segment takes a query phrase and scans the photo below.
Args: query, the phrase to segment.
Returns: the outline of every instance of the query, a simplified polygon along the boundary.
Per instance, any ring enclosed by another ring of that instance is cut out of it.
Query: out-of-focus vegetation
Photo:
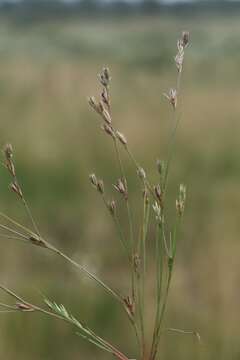
[[[93,171],[107,180],[110,192],[118,173],[110,141],[106,139],[95,116],[88,108],[86,97],[95,93],[96,75],[104,64],[111,68],[114,117],[120,130],[126,135],[134,152],[152,178],[156,180],[155,159],[165,157],[171,125],[169,106],[162,95],[173,84],[174,62],[169,61],[176,53],[175,44],[179,34],[184,28],[190,31],[192,44],[187,53],[183,79],[183,108],[170,184],[172,196],[168,205],[174,208],[178,182],[187,182],[189,192],[185,223],[178,251],[178,260],[170,295],[169,312],[166,322],[167,326],[188,329],[196,329],[202,334],[203,346],[190,336],[167,334],[162,343],[165,360],[199,359],[210,360],[239,359],[239,280],[240,228],[239,217],[240,203],[239,180],[240,176],[239,153],[240,110],[239,93],[239,63],[240,59],[239,18],[230,16],[209,18],[166,15],[125,18],[108,17],[38,22],[26,26],[3,18],[0,25],[0,138],[2,146],[7,141],[14,145],[19,176],[42,232],[74,257],[107,279],[114,287],[125,290],[127,281],[124,258],[109,217],[103,210],[101,202],[88,183],[88,174]],[[44,294],[71,309],[73,314],[86,321],[100,333],[130,353],[134,346],[132,334],[124,317],[116,305],[91,283],[60,260],[38,249],[1,239],[1,281],[35,302],[40,302]],[[103,354],[76,337],[68,326],[31,314],[10,315],[0,317],[0,357],[9,360],[103,358]],[[2,167],[0,193],[2,210],[24,221],[24,210],[7,188],[8,180],[6,172]],[[141,194],[137,183],[131,182],[131,202],[137,207]],[[131,179],[135,171],[125,158],[127,172]],[[151,296],[149,292],[149,317],[152,313]]]

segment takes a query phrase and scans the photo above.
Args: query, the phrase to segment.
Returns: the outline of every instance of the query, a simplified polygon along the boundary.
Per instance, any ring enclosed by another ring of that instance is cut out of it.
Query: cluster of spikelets
[[[138,353],[134,356],[143,360],[155,360],[158,354],[161,335],[164,330],[196,334],[195,332],[175,329],[171,328],[163,329],[162,325],[167,303],[175,258],[178,231],[184,212],[186,197],[186,189],[184,185],[180,185],[179,192],[176,202],[176,222],[172,229],[168,230],[171,226],[167,223],[165,207],[169,171],[172,155],[172,146],[179,120],[176,114],[178,99],[180,91],[180,82],[184,59],[184,52],[189,43],[189,32],[183,32],[177,43],[177,53],[175,60],[177,75],[176,87],[169,90],[165,95],[173,110],[173,128],[167,161],[157,161],[157,167],[159,175],[159,183],[153,185],[145,172],[133,155],[128,144],[127,138],[116,127],[112,118],[111,107],[110,88],[111,76],[108,68],[104,68],[99,76],[101,87],[100,100],[98,101],[93,97],[89,97],[89,104],[99,117],[101,121],[101,129],[112,139],[119,168],[120,175],[113,187],[116,192],[120,195],[126,207],[126,214],[128,221],[128,230],[123,231],[118,213],[117,203],[115,199],[108,199],[103,181],[94,174],[90,174],[90,182],[100,195],[115,224],[118,236],[126,255],[129,266],[130,293],[122,295],[120,291],[114,289],[85,267],[73,260],[42,237],[24,195],[24,191],[17,178],[12,146],[8,144],[3,148],[4,160],[4,165],[11,177],[10,189],[14,192],[23,204],[27,214],[32,224],[32,230],[24,226],[5,214],[0,213],[0,227],[4,232],[3,236],[39,246],[60,256],[77,268],[100,286],[105,292],[116,300],[125,312],[136,335]],[[102,349],[112,354],[120,360],[129,360],[128,356],[83,324],[67,311],[65,307],[45,299],[46,308],[37,306],[25,300],[3,285],[0,285],[0,289],[15,299],[13,304],[0,303],[1,312],[39,312],[48,316],[67,322],[77,329],[77,334]],[[153,329],[152,338],[148,339],[146,335],[146,288],[145,284],[148,268],[148,256],[146,252],[146,245],[149,235],[150,221],[154,221],[156,254],[155,262],[156,266],[156,311]],[[127,153],[136,170],[137,176],[141,182],[143,198],[141,229],[134,229],[133,214],[129,198],[128,183],[121,157],[121,147]]]

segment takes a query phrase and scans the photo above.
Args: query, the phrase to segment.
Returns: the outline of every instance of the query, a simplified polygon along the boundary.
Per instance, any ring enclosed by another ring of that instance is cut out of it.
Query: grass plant
[[[128,276],[131,291],[127,294],[123,294],[116,286],[114,288],[86,267],[78,263],[43,237],[33,216],[22,187],[18,179],[15,165],[13,148],[10,143],[3,148],[4,160],[3,164],[11,177],[10,188],[22,203],[32,225],[31,230],[3,213],[0,213],[0,227],[3,232],[1,236],[41,247],[63,258],[92,280],[119,304],[133,328],[136,338],[136,353],[130,356],[108,341],[104,339],[79,320],[63,305],[45,298],[44,305],[39,307],[24,299],[5,286],[0,284],[0,289],[11,297],[14,302],[10,303],[0,303],[1,312],[12,312],[39,313],[67,323],[76,330],[76,334],[101,349],[111,354],[120,360],[128,360],[132,358],[144,360],[154,360],[159,357],[161,336],[164,332],[176,332],[196,335],[199,339],[198,332],[165,327],[164,318],[166,312],[170,287],[175,263],[179,230],[182,224],[186,200],[186,187],[180,183],[176,201],[175,224],[171,224],[168,218],[166,210],[166,199],[168,192],[168,183],[174,147],[175,138],[180,119],[179,103],[185,51],[189,44],[189,33],[184,31],[177,43],[177,54],[174,60],[177,74],[175,87],[163,94],[170,104],[171,118],[171,131],[168,147],[168,155],[166,160],[158,160],[156,164],[158,183],[153,182],[133,154],[126,136],[118,130],[112,111],[111,92],[111,77],[109,69],[105,67],[99,75],[99,81],[101,88],[99,101],[92,97],[88,98],[89,104],[99,118],[102,130],[112,141],[119,173],[119,176],[112,188],[116,196],[110,198],[104,182],[101,178],[92,173],[89,177],[90,182],[101,198],[104,206],[109,213],[116,228],[116,232],[126,257],[129,271]],[[150,339],[145,328],[148,321],[146,311],[147,306],[146,299],[146,284],[149,274],[149,265],[152,260],[148,253],[148,241],[154,242],[155,246],[155,315],[152,327],[152,333]],[[127,178],[122,159],[123,152],[126,153],[136,172],[136,178],[140,181],[141,190],[142,214],[140,226],[136,226],[134,207],[131,200]],[[128,228],[122,228],[122,220],[118,210],[119,202],[123,203],[127,220]],[[150,228],[154,228],[155,236],[152,240]]]

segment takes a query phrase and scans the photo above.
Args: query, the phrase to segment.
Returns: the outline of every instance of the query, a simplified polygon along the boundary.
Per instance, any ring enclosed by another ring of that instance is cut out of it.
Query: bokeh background
[[[97,75],[103,65],[108,65],[112,73],[112,103],[115,121],[118,127],[127,137],[133,151],[154,182],[157,178],[155,161],[166,157],[166,149],[171,127],[171,110],[162,94],[175,84],[176,72],[173,59],[176,52],[176,42],[182,30],[189,30],[191,34],[191,45],[187,50],[182,86],[182,117],[175,148],[170,180],[168,205],[173,210],[179,182],[185,182],[188,187],[188,205],[179,245],[177,262],[171,290],[166,324],[172,327],[198,330],[203,338],[200,346],[194,336],[171,334],[163,336],[161,359],[238,360],[240,355],[239,337],[240,225],[240,180],[239,143],[240,122],[239,79],[240,47],[239,2],[217,1],[162,4],[150,0],[140,3],[112,2],[105,4],[89,0],[81,2],[55,2],[43,1],[2,2],[0,9],[0,144],[11,142],[14,146],[17,168],[25,193],[42,233],[56,245],[100,275],[115,288],[126,291],[128,279],[125,270],[126,263],[109,216],[104,210],[101,200],[89,184],[88,175],[93,171],[105,180],[109,194],[113,197],[112,184],[119,175],[111,142],[100,129],[100,123],[87,104],[87,95],[98,95]],[[63,261],[43,250],[0,237],[1,252],[0,259],[1,282],[40,305],[44,296],[63,304],[74,314],[129,354],[135,354],[134,337],[126,319],[117,305],[94,284]],[[0,314],[0,358],[10,360],[44,360],[107,359],[107,355],[75,336],[70,326],[32,314]],[[0,209],[28,226],[28,220],[20,203],[8,189],[9,178],[3,167],[0,171]],[[130,179],[131,201],[137,215],[141,194],[134,169],[125,156],[124,165]],[[153,310],[149,293],[149,313]]]

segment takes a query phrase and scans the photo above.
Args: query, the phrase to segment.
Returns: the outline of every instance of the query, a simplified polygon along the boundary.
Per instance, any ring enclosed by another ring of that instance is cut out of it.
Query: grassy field
[[[126,288],[123,253],[115,240],[115,233],[107,214],[103,212],[101,202],[89,185],[88,174],[94,171],[105,179],[110,189],[118,174],[110,141],[103,135],[96,117],[88,108],[87,96],[96,94],[96,75],[104,64],[111,68],[114,117],[120,130],[127,136],[132,149],[152,178],[156,180],[155,159],[165,157],[171,125],[170,108],[161,94],[174,84],[174,66],[175,44],[180,32],[186,29],[191,32],[191,45],[187,51],[183,80],[183,111],[171,173],[169,205],[174,206],[177,183],[185,181],[189,188],[188,204],[170,300],[167,326],[198,330],[202,336],[203,343],[201,347],[193,337],[184,335],[165,335],[163,343],[163,358],[167,360],[183,359],[210,360],[239,360],[239,271],[240,195],[239,134],[240,130],[239,73],[240,50],[239,23],[238,18],[179,18],[166,16],[111,19],[98,19],[36,24],[25,28],[3,21],[0,26],[0,143],[11,142],[15,149],[19,175],[42,232],[67,252],[98,273],[116,287]],[[85,320],[102,334],[131,353],[135,345],[126,320],[118,309],[100,290],[61,261],[37,249],[23,246],[1,238],[1,281],[36,302],[41,303],[42,293],[72,309],[74,314]],[[35,316],[21,314],[16,315],[1,315],[0,324],[0,357],[9,360],[96,359],[103,359],[105,355],[78,339],[66,325]],[[8,176],[2,167],[0,193],[2,210],[26,221],[23,210],[7,188]],[[140,197],[136,184],[131,182],[132,202],[137,208]],[[128,175],[132,175],[134,170],[128,160],[124,159]]]

